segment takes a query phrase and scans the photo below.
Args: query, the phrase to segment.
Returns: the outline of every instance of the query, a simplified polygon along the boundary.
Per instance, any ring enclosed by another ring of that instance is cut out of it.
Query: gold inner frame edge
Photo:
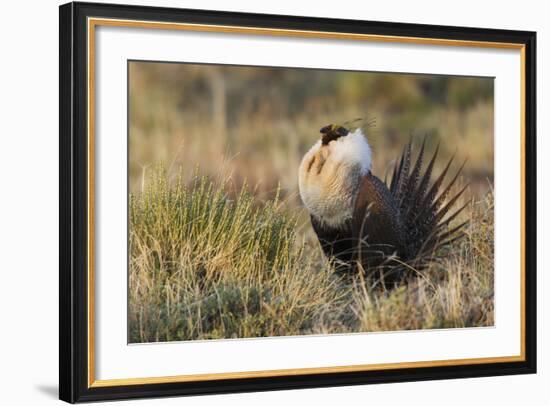
[[[387,370],[403,368],[418,368],[513,362],[520,362],[526,360],[525,291],[525,139],[526,134],[525,117],[525,44],[516,43],[477,41],[350,33],[284,29],[220,25],[176,23],[100,18],[87,18],[87,36],[88,124],[88,268],[87,272],[88,314],[88,388],[135,385],[252,378],[257,378],[367,371]],[[368,41],[426,45],[490,48],[520,50],[520,67],[521,99],[520,103],[521,171],[521,229],[520,310],[520,336],[521,346],[520,355],[511,356],[389,363],[269,370],[257,371],[229,372],[152,377],[95,380],[95,339],[94,335],[95,319],[94,238],[95,152],[94,147],[95,125],[95,30],[96,26],[104,26],[209,32],[272,36]]]

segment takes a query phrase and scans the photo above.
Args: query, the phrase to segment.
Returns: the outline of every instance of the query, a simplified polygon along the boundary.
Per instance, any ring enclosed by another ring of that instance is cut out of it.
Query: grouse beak
[[[325,126],[320,129],[320,133],[325,134],[330,132],[334,126],[333,124],[330,124]]]

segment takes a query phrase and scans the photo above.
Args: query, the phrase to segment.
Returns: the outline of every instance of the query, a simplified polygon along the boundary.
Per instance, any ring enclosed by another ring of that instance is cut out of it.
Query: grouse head
[[[328,145],[329,142],[348,135],[349,134],[349,130],[342,126],[333,124],[330,124],[320,129],[320,133],[323,134],[321,138],[322,145]]]

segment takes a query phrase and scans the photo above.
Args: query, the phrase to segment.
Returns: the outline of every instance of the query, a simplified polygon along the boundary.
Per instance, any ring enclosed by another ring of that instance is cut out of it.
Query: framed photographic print
[[[536,310],[535,33],[531,32],[69,2],[60,7],[60,398],[69,402],[299,388],[530,373],[536,372]]]

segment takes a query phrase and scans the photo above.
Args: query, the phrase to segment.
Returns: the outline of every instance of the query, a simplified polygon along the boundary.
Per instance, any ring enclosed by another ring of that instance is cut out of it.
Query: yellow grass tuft
[[[486,326],[493,324],[493,240],[492,194],[471,206],[467,237],[440,254],[442,259],[413,279],[390,291],[381,290],[360,275],[342,278],[336,275],[330,263],[324,259],[316,242],[298,239],[299,215],[280,202],[277,192],[274,198],[260,204],[246,184],[235,193],[228,181],[219,181],[195,175],[190,183],[185,183],[183,173],[169,183],[167,170],[156,169],[145,184],[143,191],[130,195],[130,221],[129,310],[130,342],[141,342],[321,334],[434,328]]]

